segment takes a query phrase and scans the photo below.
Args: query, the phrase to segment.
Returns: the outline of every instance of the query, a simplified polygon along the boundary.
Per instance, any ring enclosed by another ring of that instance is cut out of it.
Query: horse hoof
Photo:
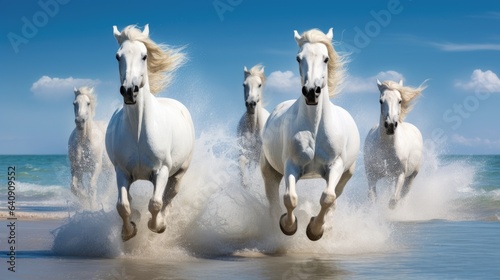
[[[160,234],[164,232],[165,232],[166,228],[166,226],[164,226],[158,230],[157,233]]]
[[[128,235],[124,234],[123,229],[122,232],[122,239],[124,242],[127,241],[132,238],[137,234],[137,228],[135,223],[131,221],[132,222],[130,222],[133,227],[133,231],[132,234]]]
[[[290,236],[295,234],[297,230],[298,226],[298,221],[297,217],[295,217],[295,221],[293,225],[292,226],[292,230],[287,230],[282,226],[282,222],[281,222],[287,214],[286,213],[282,215],[280,219],[280,228],[282,232],[286,235]]]
[[[321,233],[317,235],[313,234],[310,226],[313,221],[314,217],[312,217],[309,224],[308,225],[306,230],[306,234],[308,238],[312,241],[316,241],[322,238],[324,232],[322,228],[322,230]]]
[[[151,218],[148,222],[148,227],[151,231],[159,234],[163,233],[166,229],[166,225],[161,226],[158,230],[156,227],[154,227],[152,223],[152,219]]]

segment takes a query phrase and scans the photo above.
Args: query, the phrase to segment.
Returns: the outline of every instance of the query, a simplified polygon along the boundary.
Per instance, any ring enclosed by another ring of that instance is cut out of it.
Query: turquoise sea
[[[147,204],[153,188],[148,182],[138,182],[132,186],[134,202],[141,214],[137,236],[124,244],[120,239],[121,221],[114,208],[116,193],[113,178],[102,178],[99,188],[100,209],[83,209],[69,190],[70,174],[67,155],[0,156],[0,209],[7,218],[7,168],[14,165],[16,170],[16,211],[20,218],[16,220],[17,272],[8,271],[8,221],[3,217],[0,233],[0,279],[500,279],[500,155],[424,155],[424,163],[407,200],[393,211],[387,207],[392,186],[389,181],[379,183],[379,200],[374,204],[369,203],[364,169],[359,160],[355,175],[338,201],[337,208],[329,217],[324,237],[315,243],[305,237],[306,220],[317,212],[319,196],[325,184],[320,180],[298,181],[299,206],[296,210],[300,227],[296,235],[289,237],[281,234],[276,221],[269,221],[266,201],[259,172],[254,169],[252,187],[242,187],[237,176],[237,162],[234,155],[233,138],[208,138],[198,140],[194,160],[180,190],[167,214],[167,231],[160,236],[147,230]]]

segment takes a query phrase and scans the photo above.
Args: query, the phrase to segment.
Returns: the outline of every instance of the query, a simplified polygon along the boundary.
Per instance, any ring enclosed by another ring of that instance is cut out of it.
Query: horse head
[[[386,82],[382,83],[377,79],[377,83],[380,93],[381,115],[381,123],[383,120],[387,135],[393,135],[398,126],[398,123],[400,119],[401,109],[402,96],[399,90],[389,88]],[[401,79],[398,85],[403,86],[403,82]]]
[[[264,67],[260,65],[256,65],[249,70],[244,66],[244,80],[243,84],[244,90],[244,97],[246,109],[248,114],[255,114],[256,105],[260,104],[261,100],[263,85],[265,81],[264,71]]]
[[[306,105],[317,105],[319,96],[323,92],[325,87],[327,87],[328,77],[328,65],[330,58],[327,46],[324,42],[316,41],[312,41],[308,38],[304,38],[304,36],[299,35],[297,31],[294,31],[294,36],[296,41],[300,48],[296,58],[299,64],[299,68],[301,77],[302,89],[302,93],[305,98]],[[326,35],[327,40],[331,42],[333,35],[333,30],[331,27],[327,34],[323,34],[319,31],[316,31],[324,36]]]
[[[123,97],[125,104],[132,105],[136,103],[136,99],[140,89],[144,87],[148,83],[147,78],[147,73],[148,67],[147,63],[148,55],[148,51],[144,43],[137,40],[124,40],[122,33],[119,32],[116,26],[113,26],[114,35],[120,46],[116,54],[116,58],[119,64],[120,82],[121,83],[120,92]],[[142,32],[142,36],[149,37],[149,28],[147,24]]]
[[[91,88],[83,87],[79,89],[74,88],[75,100],[73,101],[75,117],[75,122],[76,126],[79,130],[83,130],[87,121],[93,117],[94,105],[93,89]]]

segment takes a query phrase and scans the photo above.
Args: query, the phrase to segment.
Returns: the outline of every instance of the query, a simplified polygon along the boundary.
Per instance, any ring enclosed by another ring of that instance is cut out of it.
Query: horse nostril
[[[385,121],[384,124],[385,128],[388,128],[388,124],[389,125],[387,121]]]
[[[138,92],[139,91],[139,87],[136,85],[134,88],[134,92]]]
[[[321,93],[321,88],[318,86],[315,91],[315,93],[319,93],[317,94]]]
[[[394,127],[395,125],[395,129],[398,125],[398,122],[395,122]]]
[[[302,94],[305,96],[307,96],[308,91],[307,90],[305,86],[303,87],[302,88]]]
[[[122,86],[121,85],[120,90],[121,95],[124,95],[126,92],[126,90],[124,86]]]
[[[256,106],[256,102],[254,102],[256,101],[252,102],[252,106],[255,107]]]

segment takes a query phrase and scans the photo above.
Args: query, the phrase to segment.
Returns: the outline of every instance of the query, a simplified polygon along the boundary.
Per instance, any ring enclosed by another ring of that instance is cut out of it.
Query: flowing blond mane
[[[380,86],[381,92],[386,89],[391,90],[397,90],[401,95],[402,100],[401,101],[401,110],[399,118],[399,121],[402,122],[408,113],[412,110],[415,103],[414,101],[417,97],[421,95],[421,93],[426,87],[425,82],[416,88],[414,88],[407,86],[403,86],[396,82],[389,80],[382,82],[382,85]]]
[[[91,117],[94,117],[95,113],[95,109],[97,104],[96,99],[96,97],[94,93],[94,88],[92,87],[88,87],[84,86],[77,89],[76,88],[74,92],[75,94],[75,99],[80,95],[82,95],[87,96],[90,100]]]
[[[314,43],[322,43],[327,47],[328,53],[329,58],[327,67],[328,69],[328,80],[329,96],[332,97],[336,95],[340,90],[340,86],[344,80],[345,76],[345,70],[344,66],[345,62],[345,57],[341,56],[334,50],[332,42],[323,32],[317,29],[312,29],[301,34],[301,38],[298,43],[300,48],[305,42]]]
[[[152,94],[157,94],[170,85],[173,78],[173,72],[177,69],[184,63],[186,59],[185,55],[181,52],[183,48],[174,49],[164,44],[157,44],[141,31],[134,25],[126,26],[121,33],[118,40],[120,45],[126,40],[137,41],[141,42],[146,46],[148,58],[147,61],[149,85]]]
[[[264,68],[261,64],[257,64],[247,71],[245,71],[245,79],[249,76],[258,76],[261,80],[263,85],[265,84],[266,78],[264,74]]]

